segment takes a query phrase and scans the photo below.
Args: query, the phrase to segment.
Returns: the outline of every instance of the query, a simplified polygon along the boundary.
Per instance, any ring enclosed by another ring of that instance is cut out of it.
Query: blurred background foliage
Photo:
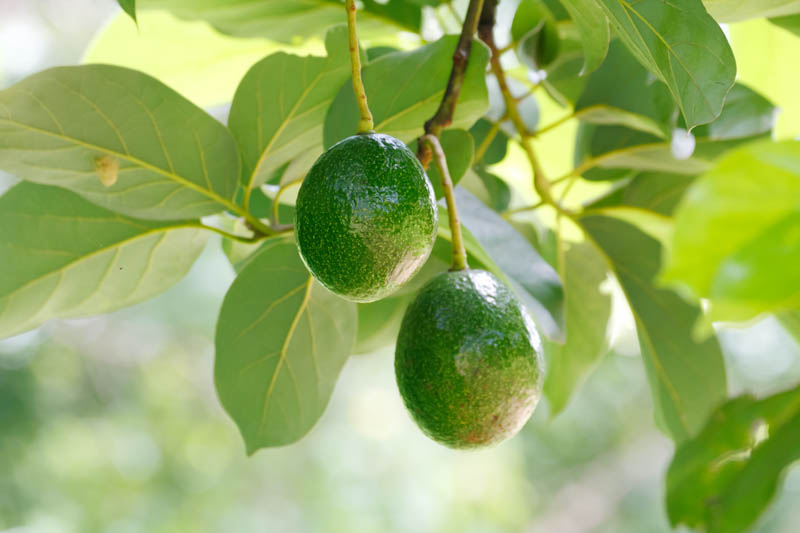
[[[632,533],[669,531],[663,508],[663,475],[672,451],[670,442],[654,428],[650,398],[629,317],[616,313],[612,349],[563,413],[552,419],[545,403],[519,437],[491,450],[468,453],[447,450],[424,437],[408,418],[395,387],[391,349],[350,358],[326,414],[310,435],[294,446],[262,451],[247,459],[238,432],[216,401],[212,377],[214,324],[224,294],[234,275],[215,240],[184,282],[155,300],[101,318],[55,321],[38,330],[0,342],[0,533],[289,532],[453,532]],[[90,61],[126,65],[152,74],[218,116],[222,116],[240,78],[252,63],[279,48],[298,53],[323,53],[323,42],[312,40],[297,46],[221,36],[202,23],[183,22],[161,12],[142,12],[138,29],[111,0],[0,0],[0,89],[49,66]],[[776,25],[754,21],[729,26],[741,80],[783,106],[776,136],[789,139],[800,132],[799,70],[786,68],[800,53],[800,40]],[[732,392],[772,393],[800,381],[800,348],[773,318],[743,328],[720,330]],[[800,472],[790,472],[779,497],[755,528],[757,532],[794,533],[800,520]],[[550,174],[558,176],[572,167],[574,126],[569,123],[537,142]],[[523,158],[513,143],[504,159],[491,167],[509,180],[523,200],[533,198]],[[540,121],[547,123],[569,113],[541,92],[537,95]],[[401,34],[388,38],[372,34],[370,44],[408,48],[419,44],[416,36]],[[456,31],[455,21],[441,17],[427,32]],[[515,1],[509,0],[501,23],[509,24]],[[12,177],[0,174],[0,193],[13,183]],[[586,183],[583,197],[587,198],[597,185]]]

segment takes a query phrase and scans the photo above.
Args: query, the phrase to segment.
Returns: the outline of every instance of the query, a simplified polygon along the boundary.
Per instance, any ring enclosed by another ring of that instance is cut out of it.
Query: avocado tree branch
[[[478,31],[481,40],[489,47],[491,54],[490,63],[492,72],[496,78],[505,102],[507,115],[512,122],[520,137],[520,143],[532,167],[534,188],[544,202],[553,207],[561,214],[572,216],[572,212],[564,208],[553,196],[551,190],[551,184],[544,174],[535,152],[531,139],[534,135],[528,129],[520,115],[516,100],[512,94],[508,85],[505,73],[500,62],[501,53],[496,46],[493,33],[495,22],[495,13],[498,0],[486,0],[479,22]]]
[[[472,46],[473,37],[477,30],[478,23],[483,6],[485,0],[470,0],[467,12],[458,43],[453,55],[453,64],[447,86],[439,107],[433,117],[426,121],[424,128],[426,134],[440,137],[442,130],[452,123],[454,113],[467,68]],[[420,142],[418,150],[418,158],[425,168],[429,166],[432,156],[430,145]]]
[[[468,268],[466,252],[464,246],[459,218],[454,196],[454,188],[447,164],[446,158],[441,146],[437,137],[432,134],[427,134],[420,137],[420,145],[424,144],[428,146],[435,158],[436,167],[441,175],[442,182],[442,186],[447,205],[452,241],[453,264],[451,270],[463,270]]]
[[[349,38],[349,49],[352,73],[353,86],[360,111],[360,119],[358,125],[358,133],[368,133],[374,131],[374,123],[372,114],[368,106],[367,97],[361,76],[361,70],[360,51],[357,33],[356,20],[356,9],[355,0],[346,0],[347,19]]]

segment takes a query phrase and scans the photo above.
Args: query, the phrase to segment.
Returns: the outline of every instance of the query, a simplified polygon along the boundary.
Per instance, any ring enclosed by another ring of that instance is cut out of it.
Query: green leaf
[[[516,10],[512,24],[511,30],[513,41],[518,42],[517,53],[521,62],[531,69],[543,69],[552,63],[559,55],[560,41],[559,29],[554,16],[544,4],[537,0],[522,0]]]
[[[69,188],[94,203],[127,215],[151,219],[172,220],[199,217],[234,208],[233,202],[239,169],[239,157],[235,143],[228,130],[200,109],[155,79],[125,68],[103,65],[59,67],[36,74],[0,93],[0,167],[22,179]]]
[[[735,59],[725,36],[715,20],[707,13],[700,0],[672,0],[668,2],[661,0],[600,0],[616,32],[624,43],[642,64],[666,84],[679,107],[689,128],[714,120],[720,113],[727,94],[735,80],[736,70]]]
[[[575,390],[608,351],[610,338],[608,332],[611,304],[611,295],[601,290],[601,283],[608,277],[608,268],[604,259],[593,246],[583,243],[571,245],[564,255],[563,265],[559,268],[565,294],[566,342],[562,345],[544,341],[548,358],[548,370],[543,392],[549,400],[552,417],[563,411]]]
[[[477,192],[472,188],[467,187],[474,195],[494,210],[500,213],[507,209],[511,200],[511,190],[507,183],[501,178],[482,167],[475,167],[474,172],[482,185],[481,191]]]
[[[772,500],[782,475],[792,463],[800,458],[800,387],[758,400],[747,394],[729,401],[716,411],[697,437],[682,444],[677,450],[667,472],[667,510],[672,526],[682,524],[711,533],[740,533],[748,530]]]
[[[697,127],[692,133],[697,137],[713,140],[722,140],[739,139],[758,136],[771,132],[775,126],[779,110],[774,104],[752,89],[738,82],[733,87],[728,95],[722,111],[719,117],[709,124]]]
[[[642,355],[651,389],[658,422],[677,444],[698,433],[709,414],[726,396],[726,375],[720,347],[716,337],[712,336],[701,342],[694,341],[690,332],[701,311],[687,302],[673,292],[655,287],[654,280],[660,265],[661,248],[658,242],[627,222],[599,215],[590,215],[579,218],[579,223],[590,238],[605,255],[630,304],[636,324]]]
[[[243,184],[247,189],[263,184],[275,170],[300,155],[309,151],[322,149],[322,126],[329,106],[350,74],[347,28],[338,25],[326,34],[327,58],[310,56],[300,57],[280,52],[269,56],[254,65],[245,76],[236,92],[229,115],[229,126],[241,149],[243,162]]]
[[[614,126],[588,126],[588,121],[584,121],[579,130],[576,152],[576,160],[583,154],[593,156],[589,159],[595,167],[613,169],[620,168],[686,174],[699,174],[709,169],[720,155],[731,149],[760,137],[767,137],[775,126],[777,110],[774,105],[759,94],[745,86],[737,84],[732,90],[719,118],[710,124],[697,127],[694,131],[695,147],[693,153],[686,159],[676,158],[670,143],[662,141],[641,127],[636,131],[630,127]],[[625,173],[617,172],[608,173],[593,169],[583,174],[586,179],[616,179],[625,177]],[[615,122],[622,123],[617,113]],[[593,108],[584,108],[582,113]]]
[[[391,135],[407,143],[423,134],[423,123],[434,114],[440,103],[452,66],[452,56],[457,44],[458,36],[444,36],[437,41],[409,52],[398,52],[384,55],[363,67],[362,75],[374,121],[376,131]],[[453,128],[469,129],[488,109],[488,94],[484,75],[488,61],[488,50],[482,43],[475,41],[473,46],[452,124]],[[328,147],[340,140],[356,133],[359,112],[352,87],[345,83],[334,101],[326,118],[324,129],[324,145]]]
[[[627,126],[663,138],[670,137],[673,127],[675,108],[667,86],[653,79],[651,75],[619,41],[615,40],[610,45],[606,59],[598,69],[589,76],[585,89],[575,105],[576,115],[583,121],[598,124],[614,124]],[[619,83],[622,78],[625,82]]]
[[[118,0],[118,3],[125,13],[127,13],[135,22],[137,21],[136,8],[136,0]]]
[[[470,133],[461,129],[446,129],[441,136],[441,145],[446,157],[449,172],[454,185],[460,181],[470,167],[474,152],[474,141]],[[437,198],[442,198],[444,194],[442,187],[441,177],[435,164],[431,164],[426,172],[433,186]],[[408,145],[410,150],[415,153],[417,149],[417,141],[415,140]]]
[[[289,42],[314,36],[322,36],[328,27],[342,22],[345,18],[344,3],[336,0],[259,0],[255,2],[251,0],[139,0],[139,10],[148,8],[165,9],[184,19],[206,21],[222,33],[242,37],[260,37],[283,42]],[[374,34],[378,35],[399,29],[417,33],[420,29],[422,18],[421,6],[404,0],[390,0],[383,2],[372,0],[363,0],[358,16],[359,33],[363,36]]]
[[[562,0],[563,5],[576,25],[583,44],[585,62],[580,74],[585,74],[596,70],[603,62],[609,49],[610,31],[606,15],[596,0]]]
[[[710,320],[746,320],[763,312],[787,309],[800,302],[800,283],[795,269],[787,268],[800,254],[800,238],[798,220],[800,216],[800,142],[763,142],[742,148],[721,159],[716,166],[693,184],[675,214],[674,240],[661,277],[664,282],[677,285],[696,297],[711,298]]]
[[[508,150],[509,136],[499,128],[486,149],[481,161],[476,161],[476,163],[482,163],[489,165],[498,163],[504,159]],[[473,138],[477,153],[479,146],[484,143],[486,139],[493,127],[492,123],[488,119],[482,118],[475,123],[469,131]]]
[[[752,18],[773,17],[795,14],[800,12],[800,0],[703,0],[710,14],[720,22],[734,22]]]
[[[613,191],[608,195],[586,207],[594,209],[621,206],[638,207],[667,216],[671,216],[679,202],[688,188],[697,178],[693,175],[673,174],[662,172],[642,172],[634,177],[629,183]]]
[[[322,414],[330,398],[339,374],[354,346],[357,326],[356,305],[338,298],[314,281],[304,266],[292,240],[280,237],[265,242],[260,251],[248,260],[225,297],[218,322],[216,336],[215,384],[222,405],[239,427],[249,455],[261,448],[292,443],[307,434]]]
[[[131,219],[96,206],[65,189],[22,182],[0,197],[0,257],[5,258],[0,264],[0,339],[37,327],[52,318],[79,317],[104,313],[140,302],[162,292],[183,278],[204,248],[208,233],[192,222],[164,223]]]
[[[498,214],[487,207],[473,195],[462,188],[456,188],[455,194],[461,221],[471,232],[510,281],[513,289],[520,297],[545,335],[551,339],[564,340],[564,299],[562,283],[554,269],[545,261],[526,239]]]
[[[800,15],[792,15],[788,16],[777,17],[770,19],[770,22],[791,32],[796,35],[800,36]],[[798,2],[798,11],[800,11],[800,2]]]
[[[406,308],[412,299],[409,295],[387,298],[375,302],[358,304],[358,331],[354,354],[368,354],[394,344],[396,340]]]

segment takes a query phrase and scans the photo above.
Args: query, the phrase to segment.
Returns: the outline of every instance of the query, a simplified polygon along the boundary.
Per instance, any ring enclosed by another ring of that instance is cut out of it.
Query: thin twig
[[[441,177],[443,190],[447,205],[452,239],[452,247],[453,261],[452,270],[463,270],[468,268],[466,252],[464,247],[460,224],[454,194],[454,188],[448,168],[445,155],[437,137],[431,134],[427,134],[420,137],[420,144],[427,144],[433,153],[435,163]]]
[[[453,55],[453,64],[446,89],[439,107],[433,117],[425,123],[425,133],[433,135],[438,138],[444,128],[451,124],[471,52],[473,37],[476,31],[484,0],[470,0],[466,16],[458,43]],[[418,150],[418,158],[426,169],[430,163],[432,155],[429,147],[420,142]]]
[[[489,48],[491,53],[490,63],[492,71],[496,78],[506,105],[506,112],[520,136],[520,143],[532,167],[534,189],[543,201],[552,206],[558,211],[569,216],[574,214],[567,210],[553,197],[550,189],[551,185],[544,173],[540,165],[531,140],[532,135],[525,124],[519,112],[516,101],[509,88],[504,71],[500,62],[500,54],[495,42],[493,32],[495,21],[495,13],[498,0],[486,0],[479,24],[478,29],[479,36]]]
[[[272,224],[274,228],[280,226],[279,215],[279,202],[280,198],[287,189],[291,187],[296,185],[301,184],[304,178],[301,177],[286,183],[280,186],[273,199],[272,210]]]
[[[353,87],[359,107],[361,115],[358,125],[358,133],[368,133],[374,131],[374,124],[373,117],[368,106],[367,97],[361,76],[360,50],[357,33],[356,20],[356,7],[355,0],[346,0],[347,21],[349,36],[349,47],[352,75]]]

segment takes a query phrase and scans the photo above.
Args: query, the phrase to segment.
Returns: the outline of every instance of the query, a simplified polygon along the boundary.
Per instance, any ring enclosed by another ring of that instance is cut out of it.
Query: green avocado
[[[405,313],[396,345],[395,368],[397,383],[406,406],[421,429],[434,440],[452,448],[476,448],[495,444],[514,436],[531,416],[540,397],[543,377],[543,361],[540,339],[526,310],[509,288],[489,272],[481,270],[447,271],[432,279],[420,292]]]
[[[375,301],[391,294],[418,272],[430,255],[437,230],[437,210],[433,188],[415,155],[400,141],[387,135],[373,133],[351,136],[332,146],[314,164],[299,190],[296,204],[295,233],[301,257],[311,273],[329,290],[349,300],[360,302]]]

